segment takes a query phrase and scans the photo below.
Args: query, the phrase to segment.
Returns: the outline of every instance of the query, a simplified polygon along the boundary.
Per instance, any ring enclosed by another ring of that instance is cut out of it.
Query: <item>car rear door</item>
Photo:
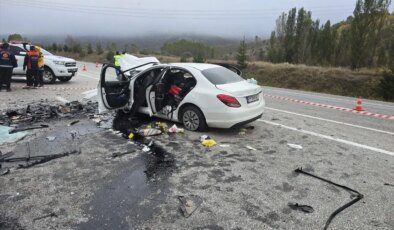
[[[146,98],[150,113],[150,117],[151,116],[157,113],[157,111],[161,109],[162,108],[156,108],[157,90],[159,90],[158,88],[159,84],[157,83],[161,82],[161,81],[170,68],[171,67],[165,67],[161,72],[147,88],[146,91]],[[160,90],[162,90],[161,88],[160,86]]]
[[[123,108],[130,103],[130,80],[120,71],[112,64],[104,64],[101,71],[100,79],[98,87],[99,107],[99,112],[101,113],[110,110]]]

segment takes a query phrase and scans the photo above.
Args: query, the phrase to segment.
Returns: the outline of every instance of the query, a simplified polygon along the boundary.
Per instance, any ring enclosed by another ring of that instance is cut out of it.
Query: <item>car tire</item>
[[[62,82],[67,82],[71,80],[73,78],[71,77],[58,77],[58,79]]]
[[[48,67],[44,67],[43,80],[45,85],[46,84],[51,84],[55,83],[57,78],[56,77],[52,70]]]
[[[194,106],[186,106],[181,112],[180,116],[180,120],[183,124],[186,129],[192,131],[205,131],[207,128],[206,120],[205,117],[202,112],[198,107]]]

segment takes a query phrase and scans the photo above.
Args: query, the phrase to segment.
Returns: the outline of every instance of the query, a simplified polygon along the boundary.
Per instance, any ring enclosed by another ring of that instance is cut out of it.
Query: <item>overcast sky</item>
[[[293,7],[304,7],[312,12],[313,18],[318,18],[322,21],[330,20],[334,23],[345,19],[352,14],[356,0],[213,0],[86,0],[82,1],[78,0],[0,0],[0,34],[19,33],[26,35],[46,34],[51,35],[116,35],[130,35],[134,36],[158,33],[180,33],[205,34],[222,36],[241,37],[245,35],[249,37],[256,35],[267,37],[274,28],[276,19],[282,11],[287,11]],[[393,5],[389,8],[393,11]]]

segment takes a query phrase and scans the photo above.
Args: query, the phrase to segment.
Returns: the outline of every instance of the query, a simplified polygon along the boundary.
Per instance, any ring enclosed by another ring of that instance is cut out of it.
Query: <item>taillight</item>
[[[218,97],[217,98],[226,105],[230,107],[241,107],[241,106],[238,100],[235,98],[231,96],[222,94],[220,94],[216,96]]]

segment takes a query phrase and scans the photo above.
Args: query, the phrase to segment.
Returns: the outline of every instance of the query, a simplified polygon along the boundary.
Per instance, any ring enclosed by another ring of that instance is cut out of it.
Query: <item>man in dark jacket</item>
[[[24,61],[23,70],[27,69],[26,75],[27,79],[27,86],[23,88],[25,89],[31,89],[29,88],[37,89],[39,82],[39,61],[40,55],[38,51],[36,50],[35,46],[30,46],[30,51],[28,51],[25,57]]]
[[[0,90],[2,89],[3,83],[6,87],[7,92],[11,91],[11,87],[10,87],[13,68],[17,67],[17,62],[14,54],[12,54],[9,50],[9,44],[7,43],[3,43],[0,49]]]

